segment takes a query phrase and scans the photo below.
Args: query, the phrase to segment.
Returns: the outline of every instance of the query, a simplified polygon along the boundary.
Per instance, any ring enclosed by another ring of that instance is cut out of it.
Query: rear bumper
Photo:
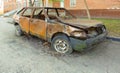
[[[72,48],[77,51],[82,51],[88,48],[92,48],[92,46],[99,42],[100,42],[106,38],[107,34],[107,32],[104,33],[96,37],[85,40],[81,40],[74,38],[70,37],[71,45],[72,43]]]

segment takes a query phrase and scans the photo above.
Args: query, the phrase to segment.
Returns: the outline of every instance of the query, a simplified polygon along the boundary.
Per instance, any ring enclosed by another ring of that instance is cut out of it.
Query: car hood
[[[71,19],[67,20],[62,20],[64,23],[74,26],[82,28],[85,28],[96,27],[101,24],[104,24],[102,22],[95,20],[82,19]]]

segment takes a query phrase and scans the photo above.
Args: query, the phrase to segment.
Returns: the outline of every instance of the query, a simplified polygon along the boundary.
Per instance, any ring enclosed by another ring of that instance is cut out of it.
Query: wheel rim
[[[69,43],[68,45],[67,41],[60,39],[59,39],[55,41],[54,46],[55,50],[60,53],[66,53],[67,52],[69,48]]]

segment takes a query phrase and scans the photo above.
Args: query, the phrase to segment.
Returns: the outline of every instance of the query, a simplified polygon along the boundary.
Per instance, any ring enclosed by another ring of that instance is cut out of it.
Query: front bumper
[[[73,49],[77,51],[82,51],[88,48],[90,48],[97,43],[105,39],[107,35],[107,32],[103,32],[105,33],[99,35],[99,36],[92,38],[90,38],[86,40],[81,40],[74,38],[70,37],[71,44]]]

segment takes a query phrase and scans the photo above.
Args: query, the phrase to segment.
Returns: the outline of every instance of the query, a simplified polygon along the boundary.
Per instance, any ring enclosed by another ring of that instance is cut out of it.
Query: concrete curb
[[[111,40],[120,42],[120,37],[116,37],[106,36],[108,37],[106,38]]]

